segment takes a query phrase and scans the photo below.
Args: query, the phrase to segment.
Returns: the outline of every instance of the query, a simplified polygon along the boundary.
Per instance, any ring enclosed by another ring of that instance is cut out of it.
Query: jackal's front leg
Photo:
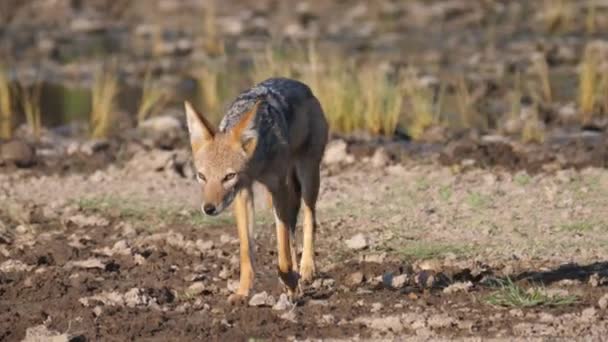
[[[235,303],[243,300],[248,297],[253,285],[255,275],[254,264],[254,248],[253,234],[254,218],[253,193],[251,187],[240,190],[235,199],[235,205],[234,210],[237,226],[240,245],[240,278],[239,287],[236,293],[230,296],[229,301]]]

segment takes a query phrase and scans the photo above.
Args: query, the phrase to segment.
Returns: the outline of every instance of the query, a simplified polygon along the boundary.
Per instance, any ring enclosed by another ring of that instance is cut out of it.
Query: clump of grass
[[[26,123],[32,135],[35,139],[39,139],[42,131],[41,114],[40,102],[41,88],[41,84],[36,80],[32,85],[28,86],[22,83],[19,83],[19,99],[26,119]]]
[[[319,65],[317,60],[316,51],[312,45],[311,46],[308,55],[297,48],[292,49],[290,54],[285,49],[281,49],[269,44],[264,50],[263,54],[254,55],[252,77],[254,82],[260,82],[268,78],[280,76],[283,77],[295,77],[295,64],[300,63],[307,63],[315,77],[316,75],[316,69]]]
[[[90,118],[92,130],[92,137],[97,138],[107,137],[108,134],[111,127],[112,117],[115,110],[115,102],[119,87],[118,80],[115,74],[115,68],[101,68],[96,72],[92,91],[92,105]]]
[[[573,295],[549,295],[543,287],[534,287],[528,290],[526,290],[515,284],[509,277],[505,280],[500,282],[497,290],[486,298],[486,302],[491,305],[497,306],[521,308],[541,306],[561,306],[575,304],[579,299]]]
[[[597,5],[597,1],[595,0],[589,0],[588,3],[587,10],[587,14],[585,19],[585,23],[586,33],[591,35],[592,34],[596,33],[596,19]]]
[[[578,233],[593,230],[594,226],[595,225],[591,222],[587,221],[578,221],[580,222],[575,222],[567,223],[563,224],[560,226],[561,230]]]
[[[475,109],[475,100],[470,91],[466,82],[464,75],[460,75],[457,79],[456,84],[456,96],[458,108],[462,125],[466,128],[479,128],[483,130],[487,128],[487,121],[484,116]]]
[[[197,83],[198,92],[197,96],[201,107],[205,112],[205,114],[212,122],[217,123],[221,117],[221,110],[224,105],[235,96],[239,90],[238,73],[231,72],[230,67],[223,61],[210,61],[196,70],[194,76]]]
[[[529,142],[543,143],[545,139],[545,128],[544,123],[540,121],[539,115],[539,111],[538,106],[535,102],[523,108],[521,117],[523,121],[523,125],[521,135],[522,142],[531,143]]]
[[[219,110],[221,103],[220,84],[219,73],[215,68],[204,67],[199,69],[196,76],[199,92],[203,105],[204,110],[209,113],[215,113]]]
[[[397,250],[397,253],[406,259],[420,260],[433,259],[443,257],[450,253],[458,256],[463,256],[469,254],[471,251],[469,247],[434,243],[426,243],[418,242],[420,243],[410,244]]]
[[[532,58],[532,66],[534,74],[537,76],[541,84],[541,88],[542,100],[546,103],[552,103],[552,99],[553,99],[551,83],[549,72],[549,67],[546,59],[544,55],[540,54],[535,54]]]
[[[520,172],[515,175],[513,179],[518,185],[523,186],[529,184],[532,179],[528,174],[524,172]]]
[[[154,85],[151,72],[149,70],[145,75],[142,87],[142,95],[141,99],[137,113],[137,117],[138,123],[142,122],[153,115],[164,106],[167,100],[167,94],[160,89]]]
[[[601,89],[600,84],[601,79],[598,65],[600,61],[599,53],[594,45],[590,44],[586,46],[580,67],[579,74],[578,99],[580,119],[583,124],[588,124],[593,118],[595,108],[598,98],[598,93]]]
[[[402,81],[402,87],[405,94],[406,101],[405,114],[408,132],[412,138],[417,139],[421,137],[426,130],[436,123],[437,116],[434,107],[434,90],[420,82],[412,70],[408,70],[403,76]]]
[[[363,109],[364,113],[364,125],[369,132],[376,135],[385,135],[389,136],[393,135],[397,127],[400,117],[403,105],[403,95],[401,91],[401,85],[390,81],[387,74],[375,68],[366,67],[358,75],[358,83],[361,88],[362,98],[365,105]]]
[[[447,185],[445,186],[440,187],[438,191],[439,195],[443,201],[447,201],[446,202],[450,200],[453,194],[453,191],[451,186]]]
[[[327,116],[331,129],[335,132],[350,133],[363,127],[364,121],[363,110],[365,105],[361,99],[361,88],[358,82],[360,80],[352,72],[354,68],[354,62],[342,59],[339,55],[335,54],[322,57],[318,54],[316,47],[312,44],[310,44],[307,51],[305,65],[301,72],[303,80],[309,84],[321,103]],[[320,63],[325,60],[325,64]]]
[[[223,40],[218,33],[217,28],[217,7],[216,0],[208,0],[203,8],[203,19],[204,27],[203,25],[204,48],[207,53],[213,56],[217,56],[224,55],[225,49],[225,45]]]
[[[489,204],[490,200],[489,196],[487,196],[477,192],[471,192],[466,199],[467,203],[473,208],[478,208],[487,207]]]
[[[549,32],[567,31],[572,27],[576,12],[576,7],[572,0],[543,0],[540,11],[544,28]]]
[[[13,129],[13,118],[14,114],[12,101],[13,101],[13,90],[10,83],[7,70],[4,65],[0,62],[0,139],[9,139],[12,137]]]

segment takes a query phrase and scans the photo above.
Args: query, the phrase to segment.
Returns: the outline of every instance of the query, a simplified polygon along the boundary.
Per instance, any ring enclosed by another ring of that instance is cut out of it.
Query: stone
[[[13,140],[0,145],[0,164],[3,163],[13,164],[18,167],[23,168],[32,166],[35,162],[35,152],[34,148],[25,142],[20,140]]]
[[[370,245],[365,235],[361,233],[359,233],[348,239],[345,242],[348,248],[352,250],[361,250],[366,248]]]
[[[281,294],[278,300],[271,309],[278,311],[283,311],[292,309],[294,305],[289,300],[287,295],[283,293],[284,294]]]
[[[398,289],[403,288],[407,283],[409,279],[408,275],[406,274],[400,274],[402,275],[394,276],[392,279],[391,283],[391,287]]]
[[[365,278],[363,273],[359,271],[357,272],[355,272],[350,275],[349,276],[347,281],[350,286],[357,286],[361,284],[364,280]]]
[[[270,307],[275,306],[276,302],[273,296],[269,295],[266,291],[263,291],[252,296],[249,302],[249,306],[262,307]]]

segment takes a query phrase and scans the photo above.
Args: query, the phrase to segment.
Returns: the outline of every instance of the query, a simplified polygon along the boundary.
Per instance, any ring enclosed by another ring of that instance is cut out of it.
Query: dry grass
[[[0,63],[0,139],[9,139],[12,137],[13,129],[13,117],[14,115],[12,102],[13,100],[12,87],[11,87],[6,67]]]
[[[145,76],[142,87],[142,96],[137,113],[137,117],[138,123],[140,123],[152,116],[166,104],[167,100],[167,94],[160,89],[156,86],[154,84],[152,77],[151,72],[148,71]]]
[[[545,140],[545,125],[541,122],[539,118],[539,114],[538,105],[535,103],[528,107],[523,110],[524,114],[522,120],[523,118],[523,125],[521,134],[521,138],[523,142],[528,143],[534,142],[535,143],[543,143]]]
[[[118,80],[115,73],[115,68],[111,67],[98,69],[96,73],[92,90],[92,106],[90,118],[91,119],[92,137],[97,138],[107,137],[111,128],[112,118],[115,111],[115,102],[119,87]]]
[[[598,93],[600,90],[600,80],[598,64],[600,61],[599,54],[597,51],[592,45],[588,45],[585,50],[583,58],[581,62],[579,73],[578,103],[581,122],[585,124],[589,123],[593,117],[596,102],[598,98]]]
[[[585,23],[585,27],[587,34],[591,35],[592,34],[596,33],[597,27],[596,21],[597,7],[597,1],[595,0],[588,0],[587,13],[586,12]]]
[[[272,45],[268,45],[262,54],[254,55],[254,62],[251,77],[255,83],[260,82],[268,78],[280,76],[283,77],[295,77],[296,64],[309,62],[313,73],[316,66],[316,61],[311,62],[310,61],[311,55],[307,61],[306,53],[298,49],[293,49],[294,52],[288,55],[283,49],[276,48]]]
[[[216,0],[208,0],[203,8],[203,19],[204,27],[203,25],[204,48],[207,53],[213,56],[219,56],[225,54],[225,45],[223,40],[217,30],[217,7]]]
[[[26,119],[26,123],[30,132],[35,139],[39,139],[42,131],[41,114],[40,102],[41,90],[41,85],[39,81],[35,81],[32,85],[29,86],[19,82],[19,100]]]
[[[475,107],[475,100],[470,91],[465,78],[464,75],[460,75],[456,81],[456,99],[461,122],[464,128],[475,128],[486,129],[488,124],[484,116],[477,111]]]
[[[433,90],[419,81],[413,70],[410,69],[405,72],[401,79],[403,89],[405,96],[405,119],[408,133],[412,138],[417,139],[421,137],[424,132],[436,122],[438,116],[434,106],[434,94]]]
[[[573,26],[576,14],[576,4],[571,0],[543,0],[542,5],[539,11],[544,29],[549,32],[557,32],[570,30]]]
[[[535,54],[532,58],[532,65],[533,73],[538,77],[541,87],[542,100],[545,103],[552,103],[553,99],[550,75],[549,74],[549,67],[546,59],[544,55],[540,54]]]
[[[399,121],[403,106],[403,96],[401,84],[390,80],[388,75],[377,68],[373,68],[367,67],[358,74],[358,84],[361,86],[362,98],[365,105],[364,109],[364,126],[371,134],[391,136],[395,133]]]

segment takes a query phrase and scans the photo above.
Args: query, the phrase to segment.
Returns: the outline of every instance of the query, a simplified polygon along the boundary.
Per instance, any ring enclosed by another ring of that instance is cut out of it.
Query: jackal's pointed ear
[[[186,101],[184,104],[187,118],[187,122],[190,138],[191,143],[193,151],[195,151],[206,144],[212,141],[215,135],[215,130],[211,124],[201,115],[194,109],[190,102]]]
[[[231,133],[233,141],[241,146],[245,152],[249,155],[253,154],[254,150],[257,145],[258,137],[258,133],[254,126],[255,118],[261,101],[257,101],[249,111],[243,115],[239,122],[231,129]]]

